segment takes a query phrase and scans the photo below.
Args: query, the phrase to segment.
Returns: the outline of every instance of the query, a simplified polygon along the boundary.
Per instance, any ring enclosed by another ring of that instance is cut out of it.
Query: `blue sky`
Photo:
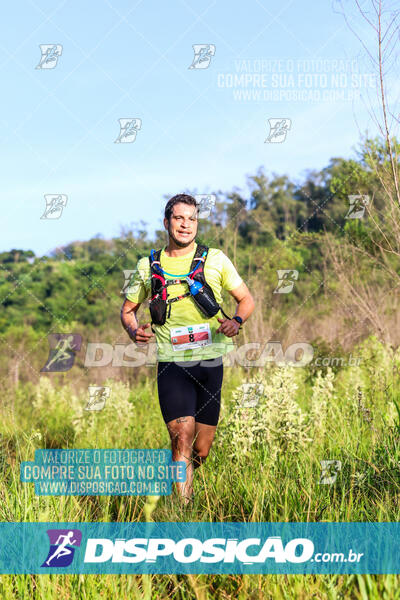
[[[362,96],[373,93],[370,67],[358,43],[331,1],[295,0],[277,3],[271,0],[227,1],[223,0],[155,2],[151,0],[79,2],[75,0],[48,2],[34,1],[9,3],[3,11],[0,52],[2,87],[1,135],[2,227],[1,251],[15,247],[34,250],[39,256],[72,240],[87,239],[99,233],[107,237],[118,236],[121,227],[143,219],[151,230],[160,226],[165,196],[188,190],[199,194],[245,186],[246,177],[263,165],[267,172],[286,173],[298,179],[306,169],[324,167],[332,156],[350,156],[361,132],[372,124],[354,85],[362,78]],[[66,194],[69,199],[60,219],[40,219],[45,206],[44,194]],[[284,143],[266,143],[269,118],[290,118],[291,126]],[[143,122],[134,142],[116,144],[120,118],[139,118]],[[54,69],[35,69],[41,57],[40,44],[62,44],[62,52]],[[215,50],[207,69],[189,69],[194,55],[193,44],[214,44]],[[286,92],[280,99],[270,98],[271,90]],[[370,34],[360,22],[360,31],[368,44]],[[294,89],[308,95],[306,99],[295,99]],[[332,93],[333,100],[322,95]]]

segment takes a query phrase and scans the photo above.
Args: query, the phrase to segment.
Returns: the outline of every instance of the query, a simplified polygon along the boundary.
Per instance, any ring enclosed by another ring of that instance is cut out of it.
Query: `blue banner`
[[[333,574],[373,574],[400,574],[400,523],[173,523],[165,522],[131,523],[13,523],[0,523],[1,544],[0,549],[0,573],[26,574],[71,573],[120,574],[125,573],[238,574],[296,573]]]
[[[37,449],[35,453],[35,461],[26,461],[21,463],[20,468],[21,482],[34,482],[36,495],[116,495],[120,496],[131,495],[159,496],[172,494],[172,481],[186,481],[186,464],[182,461],[172,461],[172,451],[165,449]]]

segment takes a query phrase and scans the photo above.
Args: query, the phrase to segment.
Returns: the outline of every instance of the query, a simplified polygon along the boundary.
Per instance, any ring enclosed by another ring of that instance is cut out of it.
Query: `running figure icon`
[[[60,333],[55,334],[49,334],[48,339],[50,347],[48,357],[45,365],[41,370],[41,372],[68,371],[74,364],[76,353],[80,350],[82,342],[82,338],[80,334],[68,333],[69,334]]]
[[[57,540],[56,543],[58,546],[52,556],[50,556],[46,563],[49,566],[52,560],[57,557],[61,558],[63,556],[67,555],[72,554],[72,550],[66,546],[69,545],[77,544],[77,540],[72,539],[74,534],[72,530],[65,535],[60,535]],[[61,538],[64,540],[60,543]]]

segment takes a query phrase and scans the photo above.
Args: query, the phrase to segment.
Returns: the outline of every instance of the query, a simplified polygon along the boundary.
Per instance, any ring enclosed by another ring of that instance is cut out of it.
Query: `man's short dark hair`
[[[198,204],[195,198],[187,194],[178,194],[171,198],[166,204],[164,216],[169,222],[173,211],[173,207],[175,204],[182,203],[193,206],[198,207]]]

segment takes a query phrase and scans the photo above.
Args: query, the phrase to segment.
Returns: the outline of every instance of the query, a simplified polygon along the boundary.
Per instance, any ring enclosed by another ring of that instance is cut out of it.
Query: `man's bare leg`
[[[199,468],[206,459],[208,455],[214,439],[216,430],[217,427],[198,422],[195,422],[195,438],[193,448],[193,464],[194,468]]]
[[[195,419],[191,416],[185,416],[169,421],[167,426],[171,441],[172,455],[173,461],[183,461],[186,465],[186,482],[176,482],[176,486],[178,491],[187,504],[190,500],[193,490],[192,486],[193,478],[192,447],[195,436]]]

